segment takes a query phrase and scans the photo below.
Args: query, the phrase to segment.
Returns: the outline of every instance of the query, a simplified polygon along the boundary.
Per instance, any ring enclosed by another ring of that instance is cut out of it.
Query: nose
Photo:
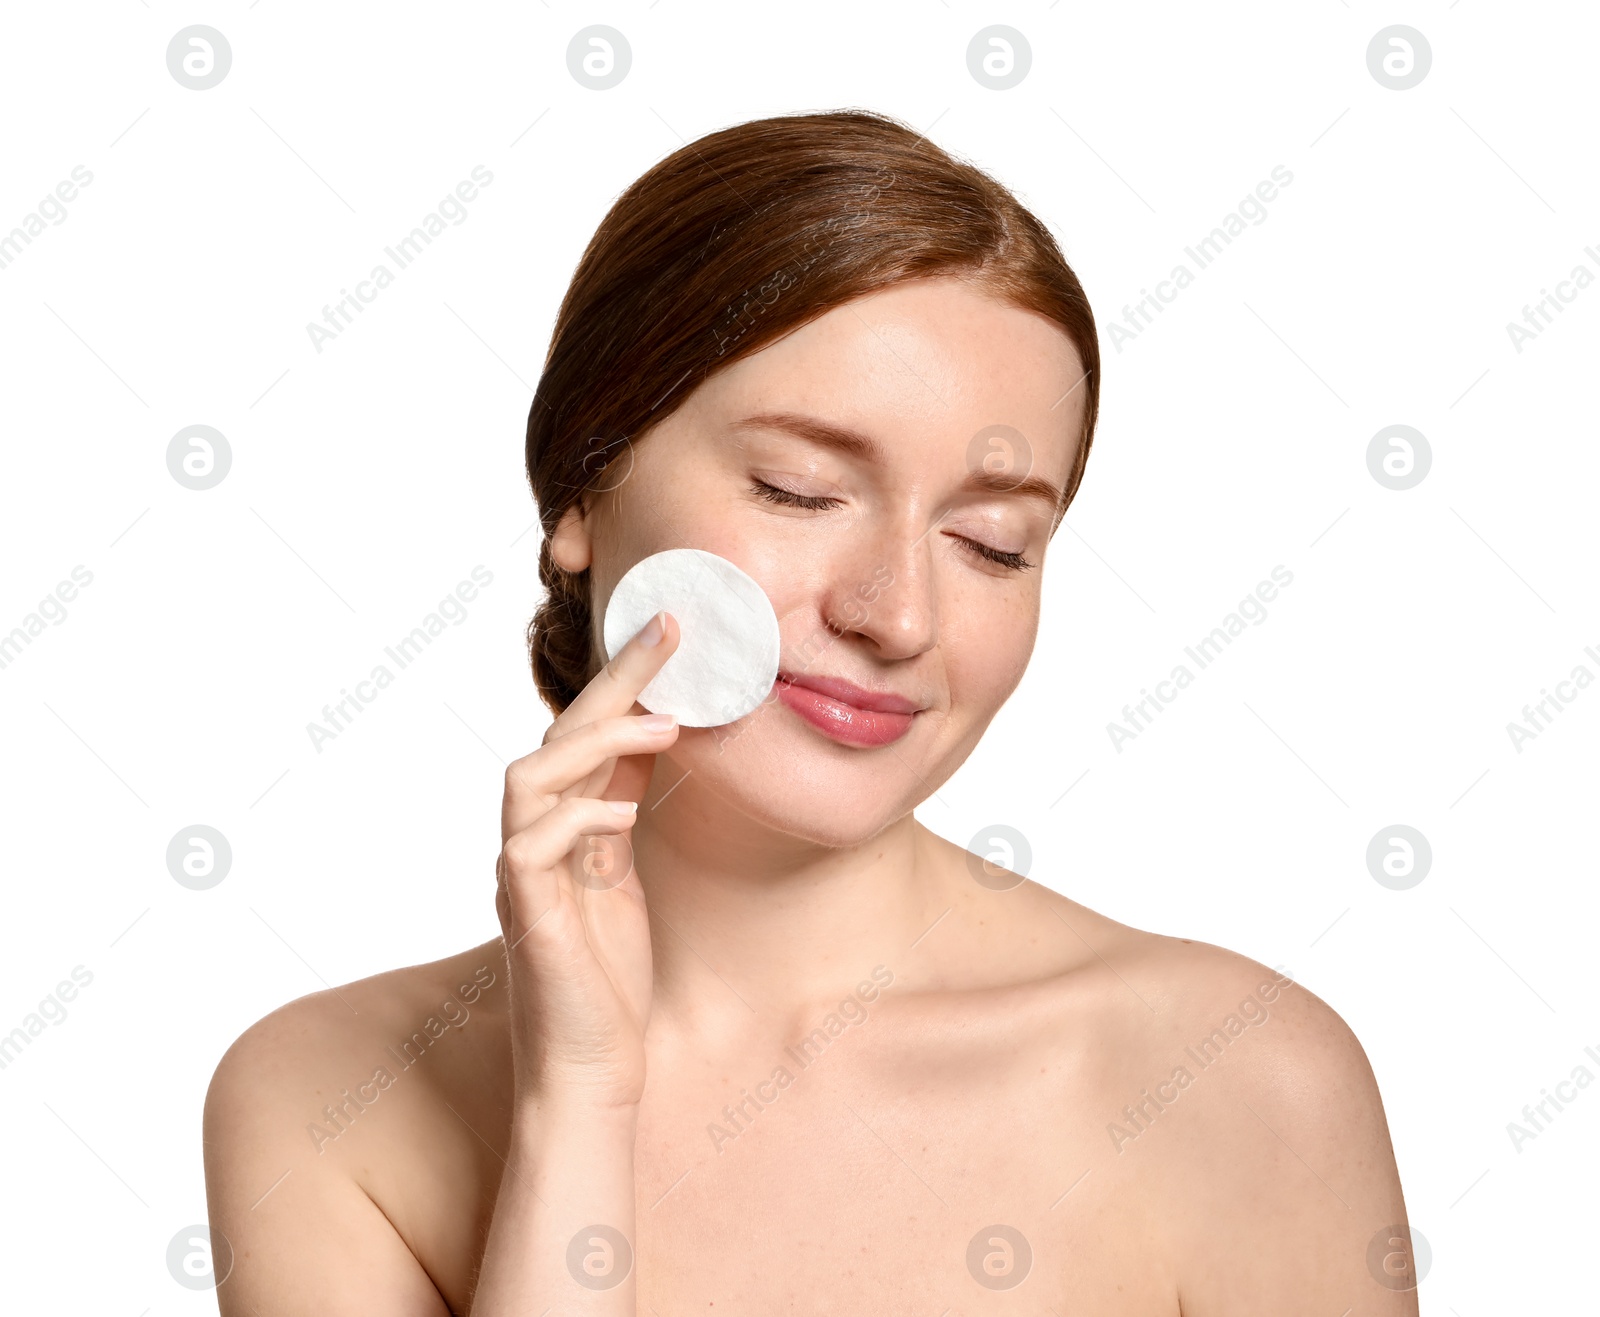
[[[854,636],[870,644],[875,657],[885,660],[907,660],[933,647],[938,637],[938,606],[931,537],[937,531],[895,521],[894,525],[880,525],[876,533],[863,536],[852,553],[831,572],[823,603],[824,621],[836,637]]]

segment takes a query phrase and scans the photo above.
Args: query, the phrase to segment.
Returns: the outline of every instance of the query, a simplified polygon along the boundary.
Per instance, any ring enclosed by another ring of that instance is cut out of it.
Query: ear
[[[592,562],[592,539],[586,516],[581,506],[575,504],[564,512],[550,541],[552,557],[556,564],[567,571],[576,573],[586,570]]]

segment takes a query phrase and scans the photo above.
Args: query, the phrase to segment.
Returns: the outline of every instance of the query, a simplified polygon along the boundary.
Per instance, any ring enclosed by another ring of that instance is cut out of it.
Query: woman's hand
[[[671,716],[633,714],[637,696],[675,650],[680,634],[671,615],[663,612],[646,625],[592,680],[551,726],[538,750],[510,764],[506,773],[496,902],[508,957],[511,1032],[517,1107],[579,1104],[588,1108],[636,1108],[644,1088],[644,1032],[651,1005],[652,962],[646,905],[628,836],[654,767],[654,756],[674,743],[679,729]]]

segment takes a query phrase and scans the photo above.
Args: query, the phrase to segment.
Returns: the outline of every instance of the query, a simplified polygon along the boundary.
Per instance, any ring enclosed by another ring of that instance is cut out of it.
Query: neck
[[[672,765],[660,761],[632,834],[634,863],[650,909],[654,981],[653,1023],[701,1036],[735,1037],[750,1032],[785,1031],[793,1022],[807,1020],[823,1003],[836,1002],[881,965],[902,981],[920,952],[912,945],[951,905],[941,843],[908,813],[865,842],[840,847],[790,835],[731,806]]]

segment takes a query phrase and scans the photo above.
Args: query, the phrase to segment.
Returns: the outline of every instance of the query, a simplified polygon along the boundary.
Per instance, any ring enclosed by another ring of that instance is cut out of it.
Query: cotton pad
[[[639,703],[652,712],[673,714],[684,727],[707,727],[727,724],[753,711],[770,695],[779,667],[779,628],[775,611],[761,586],[733,563],[709,551],[686,548],[657,552],[634,565],[617,584],[607,606],[602,635],[610,659],[661,609],[671,613],[679,625],[681,638],[675,652],[638,696]]]

